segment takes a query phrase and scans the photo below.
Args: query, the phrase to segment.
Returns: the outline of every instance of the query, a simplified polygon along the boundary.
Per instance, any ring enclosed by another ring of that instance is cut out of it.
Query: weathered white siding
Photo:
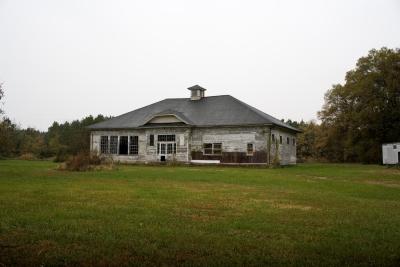
[[[189,162],[192,158],[193,153],[203,154],[203,143],[221,143],[224,155],[233,155],[234,159],[238,154],[243,158],[243,153],[247,153],[247,144],[252,143],[254,147],[254,151],[258,153],[258,157],[256,163],[271,163],[275,153],[276,145],[269,145],[270,136],[273,132],[278,142],[279,156],[280,163],[284,165],[296,163],[296,144],[293,145],[293,138],[297,138],[295,134],[287,132],[281,129],[271,129],[267,126],[263,127],[240,127],[176,128],[171,127],[159,128],[152,128],[136,130],[106,131],[93,131],[91,135],[91,150],[98,154],[100,150],[100,136],[139,136],[139,151],[138,155],[112,155],[114,160],[124,162],[155,162],[159,161],[157,154],[157,135],[163,135],[174,134],[176,137],[176,155],[167,155],[167,161],[174,160],[182,162]],[[149,142],[151,133],[154,135],[154,146],[150,146]],[[279,145],[279,136],[282,136],[283,142]],[[287,144],[286,137],[289,137],[289,144]],[[245,154],[244,154],[245,157],[252,157]]]
[[[275,144],[274,144],[271,139],[271,158],[274,158],[276,149],[276,147],[278,147],[279,153],[279,159],[281,164],[284,165],[292,164],[296,164],[297,157],[296,156],[296,151],[297,143],[296,134],[290,133],[281,129],[272,129],[271,132],[271,137],[273,133],[275,137]],[[282,137],[282,145],[280,142],[280,137]],[[287,144],[287,138],[289,138],[289,144]],[[295,144],[293,146],[293,139],[295,140]]]

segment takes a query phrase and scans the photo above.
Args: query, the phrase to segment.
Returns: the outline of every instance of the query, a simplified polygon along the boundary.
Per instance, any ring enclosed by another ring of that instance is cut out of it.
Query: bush
[[[68,158],[69,159],[65,161],[65,168],[66,170],[75,171],[85,171],[90,169],[90,156],[84,153],[80,153],[75,156],[72,156]]]
[[[70,156],[65,162],[64,164],[60,165],[59,169],[63,170],[74,171],[84,171],[100,169],[114,169],[114,162],[109,158],[102,158],[95,154],[91,155],[87,153],[82,152],[74,156]]]
[[[35,160],[38,158],[32,153],[25,153],[21,155],[20,154],[19,159],[24,160]]]

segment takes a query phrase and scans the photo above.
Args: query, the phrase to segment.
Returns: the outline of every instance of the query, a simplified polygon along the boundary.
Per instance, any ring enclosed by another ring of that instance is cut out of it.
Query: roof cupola
[[[198,85],[195,85],[187,89],[191,91],[191,95],[190,99],[196,101],[194,100],[199,100],[205,97],[205,93],[206,89]]]

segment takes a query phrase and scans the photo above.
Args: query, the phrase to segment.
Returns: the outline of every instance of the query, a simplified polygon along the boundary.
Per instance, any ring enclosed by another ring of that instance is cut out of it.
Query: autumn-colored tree
[[[354,70],[347,72],[344,85],[336,84],[325,94],[325,103],[322,109],[318,114],[322,122],[321,125],[324,135],[321,140],[325,149],[324,153],[327,158],[333,161],[376,163],[381,162],[381,143],[400,141],[400,49],[393,49],[383,48],[379,50],[371,50],[367,56],[359,59]]]

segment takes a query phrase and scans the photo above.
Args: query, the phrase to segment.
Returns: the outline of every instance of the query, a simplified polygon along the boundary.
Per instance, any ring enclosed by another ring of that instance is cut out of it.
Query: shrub
[[[75,171],[85,171],[90,169],[90,156],[85,153],[80,153],[76,155],[69,157],[68,160],[65,161],[65,168],[66,170]]]
[[[32,153],[25,153],[21,155],[20,154],[19,159],[24,160],[35,160],[38,158]]]
[[[70,156],[62,165],[59,166],[60,171],[61,170],[76,171],[83,171],[103,169],[115,169],[114,163],[112,159],[113,158],[102,158],[95,154],[91,155],[87,153],[82,152],[74,156]]]

